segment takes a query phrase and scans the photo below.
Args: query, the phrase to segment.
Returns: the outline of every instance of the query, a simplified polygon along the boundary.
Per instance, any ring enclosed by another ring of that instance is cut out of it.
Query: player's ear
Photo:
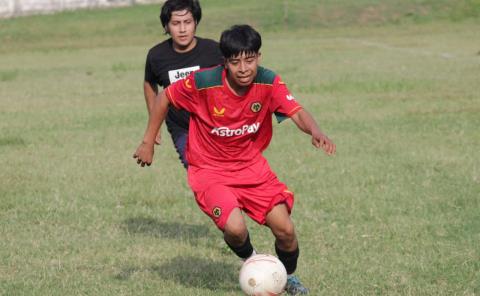
[[[261,60],[261,52],[258,52],[257,56],[258,60],[259,63]]]

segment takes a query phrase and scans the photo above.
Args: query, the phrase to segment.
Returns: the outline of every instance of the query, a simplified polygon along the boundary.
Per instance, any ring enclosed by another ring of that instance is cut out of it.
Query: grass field
[[[280,73],[300,102],[312,112],[337,145],[337,156],[330,158],[312,148],[309,138],[297,131],[291,121],[275,126],[274,138],[266,155],[277,174],[297,195],[293,214],[301,246],[298,274],[315,295],[480,295],[480,2],[476,0],[452,1],[392,1],[354,0],[241,1],[203,0],[204,16],[198,34],[217,39],[221,31],[233,23],[253,23],[263,35],[263,65]],[[163,145],[157,150],[152,168],[139,168],[131,157],[143,134],[147,118],[142,91],[144,59],[148,49],[164,38],[158,20],[158,5],[71,13],[0,20],[0,295],[241,295],[237,282],[239,262],[227,248],[213,224],[196,206],[166,131]],[[253,243],[260,252],[274,253],[270,231],[249,222]]]

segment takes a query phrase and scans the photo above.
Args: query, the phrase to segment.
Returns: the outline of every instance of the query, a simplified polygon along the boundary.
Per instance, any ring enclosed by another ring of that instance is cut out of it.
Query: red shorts
[[[280,182],[265,160],[254,165],[244,170],[232,172],[218,171],[198,168],[190,166],[188,170],[189,183],[195,195],[196,201],[202,211],[208,215],[212,219],[219,229],[223,230],[230,214],[233,209],[238,208],[244,212],[252,219],[260,224],[265,224],[266,217],[273,207],[281,203],[285,203],[290,214],[294,201],[294,196],[292,192],[288,191],[286,185]]]

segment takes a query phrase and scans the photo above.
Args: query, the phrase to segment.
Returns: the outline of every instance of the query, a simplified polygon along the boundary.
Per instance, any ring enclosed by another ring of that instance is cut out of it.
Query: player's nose
[[[181,32],[185,32],[186,30],[186,23],[185,25],[182,21],[182,23],[180,23],[180,30]]]
[[[246,63],[244,61],[240,61],[239,69],[241,72],[245,72],[247,70]]]

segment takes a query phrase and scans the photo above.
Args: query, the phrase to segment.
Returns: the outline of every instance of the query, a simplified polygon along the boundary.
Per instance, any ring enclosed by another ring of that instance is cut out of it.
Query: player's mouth
[[[249,83],[251,79],[251,76],[237,76],[237,80],[243,83]]]

